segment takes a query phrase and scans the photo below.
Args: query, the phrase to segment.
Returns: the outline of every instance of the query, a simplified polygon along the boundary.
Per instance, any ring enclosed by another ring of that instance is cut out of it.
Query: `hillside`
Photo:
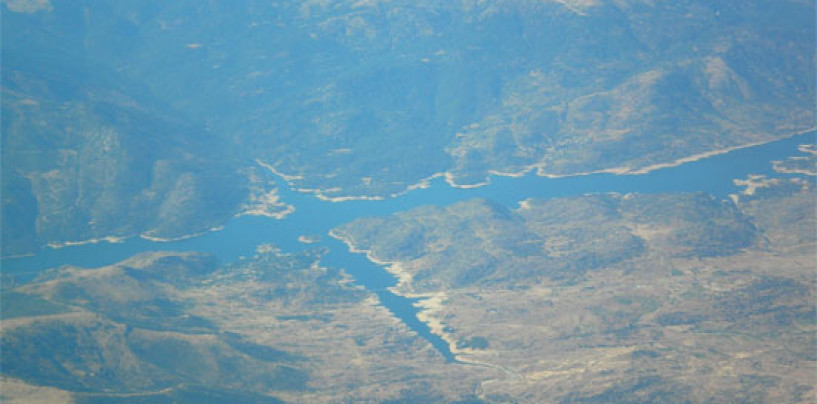
[[[482,398],[505,402],[803,402],[814,396],[816,293],[813,281],[815,241],[814,180],[785,176],[756,180],[732,201],[721,201],[704,194],[623,195],[607,194],[545,200],[525,200],[515,210],[484,200],[473,200],[441,208],[419,208],[386,217],[359,219],[335,230],[336,235],[383,264],[401,280],[397,292],[422,299],[420,317],[448,342],[460,361],[501,369],[510,376],[505,381],[482,382]]]
[[[496,0],[471,3],[389,1],[176,2],[146,1],[141,3],[55,0],[16,0],[3,3],[3,169],[5,255],[24,253],[40,245],[142,233],[161,238],[185,235],[216,227],[254,201],[277,201],[256,160],[284,174],[289,185],[328,197],[393,195],[431,176],[448,173],[451,184],[481,184],[490,173],[517,174],[533,170],[542,175],[568,175],[593,171],[639,171],[704,153],[778,139],[815,126],[814,4],[798,1],[713,2]]]

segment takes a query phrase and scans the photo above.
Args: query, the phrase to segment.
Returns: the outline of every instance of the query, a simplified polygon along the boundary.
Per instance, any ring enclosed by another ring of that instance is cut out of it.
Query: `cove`
[[[529,198],[550,198],[576,196],[591,193],[634,193],[707,192],[723,199],[741,190],[733,183],[733,179],[744,179],[751,174],[773,174],[771,162],[799,154],[797,145],[815,142],[815,131],[777,141],[741,149],[695,161],[638,175],[597,174],[558,178],[541,177],[531,174],[521,177],[491,177],[490,184],[477,188],[464,189],[449,187],[440,177],[432,180],[427,188],[418,188],[402,196],[381,201],[353,200],[341,202],[331,202],[318,199],[312,194],[292,191],[282,179],[278,188],[281,200],[295,207],[295,212],[281,220],[247,216],[231,219],[222,230],[174,242],[154,242],[139,238],[130,238],[121,243],[86,244],[56,249],[44,248],[32,256],[2,259],[3,280],[13,279],[18,283],[30,280],[46,269],[66,265],[97,267],[113,264],[141,252],[160,250],[208,252],[224,262],[231,262],[253,254],[257,244],[272,243],[285,252],[294,252],[317,246],[325,247],[328,251],[321,264],[342,269],[354,277],[355,282],[378,296],[382,304],[409,327],[429,342],[449,362],[456,361],[447,343],[430,331],[427,325],[417,319],[418,309],[412,305],[417,301],[394,294],[389,288],[397,283],[396,278],[364,255],[350,252],[346,245],[327,235],[331,229],[362,217],[386,215],[425,205],[446,205],[473,198],[487,198],[514,209],[520,201]],[[301,235],[321,237],[318,243],[310,245],[297,241]]]

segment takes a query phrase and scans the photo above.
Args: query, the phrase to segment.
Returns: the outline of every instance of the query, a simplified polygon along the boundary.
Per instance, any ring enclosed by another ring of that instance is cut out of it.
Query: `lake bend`
[[[259,216],[244,216],[233,218],[219,230],[180,240],[163,242],[134,237],[115,243],[104,242],[55,248],[45,247],[33,255],[3,259],[0,263],[4,283],[20,284],[29,281],[47,269],[67,265],[91,268],[114,264],[138,253],[149,251],[198,251],[212,254],[225,264],[253,255],[257,246],[272,243],[284,253],[298,252],[308,248],[322,247],[328,251],[321,261],[323,265],[340,268],[351,275],[357,284],[376,294],[383,305],[408,326],[429,342],[449,362],[456,361],[447,342],[429,330],[428,326],[417,318],[417,300],[396,294],[389,288],[397,283],[396,277],[361,253],[353,253],[345,243],[328,235],[332,229],[361,217],[387,215],[425,205],[443,206],[474,198],[485,198],[514,209],[527,198],[552,198],[576,196],[592,193],[645,193],[706,192],[725,200],[742,190],[733,181],[753,175],[791,176],[796,174],[780,174],[773,171],[772,162],[799,155],[798,145],[815,143],[815,131],[776,141],[744,148],[636,175],[603,173],[554,178],[541,177],[531,173],[520,177],[492,176],[488,184],[474,188],[456,188],[448,185],[441,176],[430,180],[427,187],[417,188],[399,196],[382,200],[348,200],[336,202],[321,199],[310,193],[293,191],[283,179],[279,179],[278,193],[282,202],[294,206],[295,210],[282,219]],[[305,238],[315,242],[304,243]]]

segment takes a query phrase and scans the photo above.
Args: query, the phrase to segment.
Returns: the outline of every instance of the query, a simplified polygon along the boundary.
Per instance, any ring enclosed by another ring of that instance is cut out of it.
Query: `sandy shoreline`
[[[397,285],[387,288],[394,294],[405,298],[420,299],[412,305],[418,309],[417,319],[428,326],[431,333],[438,336],[447,343],[449,350],[457,361],[483,365],[490,365],[471,360],[463,359],[463,355],[472,353],[470,349],[461,349],[457,347],[456,339],[449,333],[445,332],[445,326],[434,314],[442,310],[442,303],[447,297],[445,292],[423,293],[410,293],[400,289],[404,287],[410,287],[412,276],[404,270],[403,264],[399,262],[381,260],[374,257],[371,250],[366,250],[356,247],[351,237],[333,229],[328,235],[344,243],[352,253],[362,253],[373,263],[382,267],[387,271],[398,278]]]
[[[794,174],[810,176],[817,176],[817,172],[801,169],[789,169],[775,165],[773,167],[776,172],[783,174]]]
[[[469,189],[490,185],[492,176],[507,177],[523,177],[535,169],[537,176],[548,178],[559,178],[583,176],[597,174],[632,175],[642,175],[660,169],[673,167],[742,149],[753,147],[813,132],[815,128],[795,132],[786,137],[704,152],[665,163],[654,164],[638,169],[620,167],[570,174],[554,174],[545,172],[541,163],[528,165],[516,172],[506,172],[495,170],[489,170],[485,181],[472,184],[459,184],[451,171],[438,172],[407,186],[401,191],[385,196],[344,196],[334,197],[324,194],[329,191],[336,192],[337,188],[324,190],[320,189],[294,188],[291,181],[303,179],[303,175],[288,175],[281,172],[271,165],[256,158],[256,163],[285,181],[288,186],[296,192],[311,193],[321,200],[331,202],[361,201],[359,200],[380,201],[390,198],[395,198],[417,189],[429,188],[432,180],[442,177],[448,185],[454,188]],[[247,207],[233,216],[238,217],[247,215],[268,217],[281,220],[295,211],[295,207],[279,201],[277,195],[265,195],[264,200],[254,202],[275,202],[287,207],[283,211],[273,212],[263,207]],[[55,249],[81,245],[103,243],[120,243],[136,235],[128,236],[110,236],[78,241],[52,242],[46,246]],[[200,236],[209,232],[221,230],[223,225],[208,230],[178,237],[167,238],[151,236],[150,231],[137,235],[141,238],[155,242],[172,242]],[[399,263],[380,262],[366,251],[357,251],[367,253],[367,257],[376,264],[386,266],[388,271],[398,276],[399,282],[411,282],[406,273],[399,268]],[[782,173],[815,176],[817,173],[808,170],[790,169],[775,166],[775,170]],[[813,146],[806,144],[798,148],[802,153],[817,154]],[[342,238],[336,237],[345,242],[351,251],[355,251],[352,245]],[[17,258],[11,256],[2,258]]]
[[[665,168],[670,168],[743,149],[754,147],[799,136],[817,130],[817,128],[804,129],[783,137],[704,152],[681,158],[669,162],[652,164],[641,168],[621,167],[615,167],[569,174],[556,174],[547,172],[543,163],[536,163],[525,166],[518,170],[505,172],[495,169],[487,170],[485,180],[472,184],[458,184],[454,172],[448,171],[438,172],[407,186],[401,191],[392,193],[387,196],[343,196],[333,197],[325,194],[329,192],[338,192],[339,188],[321,189],[293,188],[292,180],[303,179],[303,176],[283,174],[270,165],[257,160],[259,164],[268,169],[274,174],[285,180],[290,187],[297,192],[312,193],[319,199],[329,202],[340,202],[366,200],[377,201],[402,196],[416,189],[424,189],[429,187],[432,180],[443,177],[448,185],[454,188],[469,189],[490,185],[492,176],[503,177],[523,177],[534,171],[537,176],[554,179],[585,176],[599,174],[628,175],[642,175]],[[809,153],[817,153],[808,146],[801,146],[801,151]]]
[[[54,249],[59,249],[67,247],[77,246],[90,244],[107,243],[121,243],[128,239],[134,236],[106,236],[106,237],[77,241],[51,242],[47,244],[47,247]]]
[[[171,242],[183,240],[198,237],[211,232],[222,231],[226,226],[221,225],[199,232],[187,235],[176,237],[164,238],[152,236],[148,235],[147,232],[140,234],[139,237],[146,240],[154,242]]]
[[[350,252],[360,254],[365,254],[368,260],[383,268],[391,274],[397,277],[397,284],[388,289],[398,295],[405,297],[414,297],[400,292],[399,289],[405,285],[410,285],[412,281],[412,276],[402,269],[402,264],[398,262],[387,261],[376,258],[371,250],[365,250],[357,248],[349,235],[343,234],[335,229],[329,230],[329,236],[334,238],[344,243],[348,248]]]
[[[266,209],[266,206],[254,208],[248,208],[234,215],[233,217],[250,216],[261,216],[275,219],[279,220],[283,219],[290,214],[295,212],[295,207],[291,205],[286,204],[282,205],[272,205],[278,207],[287,206],[284,210],[275,212],[271,212]]]
[[[513,375],[521,380],[522,376],[514,371],[501,366],[477,360],[472,357],[477,352],[469,348],[458,348],[457,343],[457,338],[452,334],[445,331],[446,325],[435,315],[443,309],[443,303],[447,297],[446,292],[420,293],[411,293],[401,290],[401,286],[410,285],[412,276],[403,269],[403,263],[376,259],[370,250],[361,249],[356,247],[352,238],[333,229],[330,233],[330,236],[346,244],[350,252],[365,254],[370,261],[382,267],[398,278],[398,284],[388,289],[393,293],[404,298],[420,299],[413,304],[418,310],[417,319],[429,327],[429,332],[441,338],[448,346],[449,350],[457,363],[498,369],[507,374]]]

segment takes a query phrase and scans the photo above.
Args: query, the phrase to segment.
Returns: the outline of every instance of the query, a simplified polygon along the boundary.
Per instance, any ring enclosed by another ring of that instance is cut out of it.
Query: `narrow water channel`
[[[243,256],[251,256],[256,246],[263,243],[273,243],[287,253],[307,248],[297,237],[304,235],[321,235],[320,244],[330,250],[322,262],[328,266],[342,268],[353,276],[356,282],[378,296],[382,304],[409,327],[432,344],[447,361],[455,361],[448,344],[417,318],[418,309],[413,306],[415,300],[396,295],[387,288],[398,283],[396,278],[362,254],[351,253],[343,243],[327,235],[331,229],[361,217],[385,215],[424,205],[446,205],[472,198],[488,198],[514,209],[520,201],[529,198],[550,198],[609,192],[625,193],[707,192],[724,199],[740,191],[733,183],[733,179],[743,179],[752,174],[772,174],[771,161],[784,159],[798,154],[797,145],[815,142],[815,132],[797,136],[639,175],[598,174],[560,178],[543,178],[532,174],[522,177],[492,177],[490,184],[479,188],[463,189],[450,187],[440,178],[433,180],[428,188],[414,190],[400,197],[381,201],[350,201],[334,203],[320,200],[309,194],[291,191],[282,181],[279,190],[282,201],[295,206],[295,212],[281,220],[259,217],[242,217],[231,220],[222,230],[183,240],[171,242],[153,242],[138,238],[128,239],[121,243],[107,243],[80,245],[57,249],[45,248],[33,256],[3,259],[1,268],[4,278],[13,277],[16,282],[25,282],[48,268],[64,265],[95,267],[113,264],[141,252],[155,250],[199,251],[213,254],[224,262],[232,262]]]

